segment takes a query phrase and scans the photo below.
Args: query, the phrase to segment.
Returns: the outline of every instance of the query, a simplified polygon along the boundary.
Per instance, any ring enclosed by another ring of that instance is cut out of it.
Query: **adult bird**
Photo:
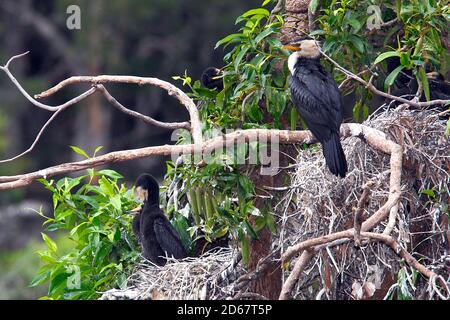
[[[201,82],[202,86],[209,89],[216,90],[219,92],[223,90],[224,86],[223,81],[223,72],[219,69],[212,67],[208,67],[208,68],[204,70],[201,76]]]
[[[159,203],[159,186],[156,180],[150,174],[141,174],[137,180],[136,185],[136,192],[138,197],[143,201],[143,205],[140,211],[135,217],[133,223],[133,230],[137,238],[140,242],[144,257],[148,259],[157,265],[162,266],[166,263],[165,256],[181,259],[187,257],[187,253],[178,234],[164,213],[160,208]]]
[[[293,102],[301,116],[312,133],[321,144],[326,163],[329,169],[333,174],[341,177],[345,177],[347,170],[347,162],[341,145],[339,132],[343,117],[343,106],[341,94],[332,76],[320,63],[320,58],[321,54],[318,46],[315,40],[302,38],[282,47],[294,52],[288,57],[288,67],[291,74],[289,81],[289,85]]]

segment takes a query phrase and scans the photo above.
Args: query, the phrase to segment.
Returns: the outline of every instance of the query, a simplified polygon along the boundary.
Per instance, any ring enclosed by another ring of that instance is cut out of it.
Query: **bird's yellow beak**
[[[128,212],[131,214],[135,215],[139,214],[142,208],[142,205],[139,205],[139,206],[135,208]]]
[[[285,50],[296,51],[300,51],[301,49],[300,47],[292,45],[283,45],[281,48]]]

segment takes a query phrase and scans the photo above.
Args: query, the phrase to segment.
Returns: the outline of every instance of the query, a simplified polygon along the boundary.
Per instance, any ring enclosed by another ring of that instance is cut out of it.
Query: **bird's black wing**
[[[135,215],[133,219],[132,226],[133,233],[135,234],[138,243],[142,242],[141,241],[141,236],[140,225],[141,213],[139,213]]]
[[[154,219],[154,227],[156,238],[162,250],[166,252],[168,256],[172,256],[177,259],[181,259],[186,257],[187,255],[186,251],[181,241],[179,236],[176,231],[165,217],[161,216]]]
[[[332,131],[338,131],[342,120],[342,98],[335,82],[331,75],[320,65],[312,65],[307,67],[297,68],[293,76],[290,77],[290,85],[293,101],[310,129],[319,141],[328,140]]]

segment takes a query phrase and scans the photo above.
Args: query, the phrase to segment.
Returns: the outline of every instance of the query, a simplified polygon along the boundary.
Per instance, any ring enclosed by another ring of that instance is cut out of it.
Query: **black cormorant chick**
[[[133,230],[141,244],[144,257],[156,264],[162,267],[166,262],[165,256],[171,256],[177,259],[181,259],[187,257],[187,253],[182,243],[178,234],[164,213],[159,206],[159,186],[156,180],[150,174],[142,174],[138,179],[136,183],[136,191],[138,195],[144,202],[142,208],[133,221]]]
[[[320,51],[315,41],[308,39],[301,39],[290,45],[286,45],[282,48],[293,51],[288,60],[288,65],[291,75],[289,82],[293,103],[306,123],[309,129],[322,145],[323,151],[327,166],[333,174],[341,177],[345,177],[347,170],[347,162],[341,145],[339,132],[343,116],[343,107],[341,94],[332,76],[320,63]]]
[[[209,89],[215,89],[220,92],[224,88],[222,76],[222,71],[219,69],[212,67],[210,67],[203,71],[201,78],[201,85]]]

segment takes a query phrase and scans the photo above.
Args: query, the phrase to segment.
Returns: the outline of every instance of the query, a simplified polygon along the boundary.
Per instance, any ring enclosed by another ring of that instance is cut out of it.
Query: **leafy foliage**
[[[415,284],[417,280],[419,274],[417,270],[411,268],[411,274],[408,273],[408,267],[402,267],[397,274],[397,283],[392,286],[387,294],[385,299],[393,300],[395,298],[398,300],[413,300],[413,293],[416,289]]]
[[[131,267],[138,257],[137,245],[131,231],[131,222],[132,216],[125,213],[137,206],[133,193],[122,184],[117,183],[123,177],[113,170],[103,170],[98,172],[91,169],[88,175],[74,178],[64,178],[56,182],[40,179],[41,183],[52,193],[53,207],[53,219],[40,213],[46,219],[44,223],[48,232],[41,235],[48,249],[37,251],[43,264],[38,273],[32,282],[32,286],[48,283],[48,299],[94,299],[98,297],[98,292],[113,287],[123,287],[126,283],[126,279]],[[57,244],[48,234],[57,232],[67,232],[74,245],[67,253],[62,254]]]
[[[190,88],[190,96],[201,106],[200,113],[201,119],[204,124],[204,136],[211,137],[221,133],[223,128],[282,128],[282,118],[288,119],[295,129],[297,122],[296,112],[289,112],[289,91],[287,87],[288,71],[284,62],[288,54],[281,49],[281,42],[274,36],[279,32],[283,22],[282,17],[278,15],[272,16],[265,6],[271,1],[264,1],[263,7],[249,10],[236,19],[236,24],[241,25],[238,32],[229,35],[218,41],[216,46],[229,50],[224,58],[223,77],[224,89],[220,92],[202,87],[199,81],[194,82],[187,74],[174,78]],[[166,179],[169,184],[175,181],[185,181],[185,194],[179,194],[177,199],[187,198],[187,206],[175,213],[176,217],[182,215],[186,220],[191,217],[189,230],[191,239],[205,238],[210,243],[228,234],[240,244],[244,262],[248,261],[250,239],[256,239],[258,231],[267,225],[272,232],[276,232],[274,218],[268,209],[261,211],[254,207],[254,187],[245,170],[245,166],[240,166],[248,156],[264,146],[243,144],[232,149],[228,149],[221,153],[211,155],[212,159],[204,167],[186,166],[186,163],[196,164],[195,159],[185,159],[183,168],[177,168],[170,162]],[[182,136],[177,143],[189,143],[188,138]]]
[[[423,89],[426,99],[430,100],[430,91],[426,72],[436,71],[445,76],[450,69],[450,55],[442,43],[443,32],[447,29],[450,21],[450,10],[447,1],[431,0],[416,0],[388,2],[382,1],[365,0],[361,1],[351,0],[338,1],[334,0],[326,0],[313,2],[315,6],[320,2],[317,23],[319,29],[311,33],[323,40],[323,48],[333,59],[353,72],[358,73],[374,65],[373,72],[378,72],[385,91],[395,84],[398,76],[406,71],[411,72]],[[372,97],[365,88],[352,85],[347,87],[347,93],[354,92],[359,99],[354,108],[354,120],[359,121],[363,120],[368,116],[361,107],[367,104]],[[373,29],[367,24],[378,18],[377,12],[368,9],[374,6],[378,7],[381,20],[378,28]],[[386,62],[389,59],[397,59],[400,63],[394,70],[388,70]],[[361,75],[367,82],[372,75],[371,71]],[[344,80],[344,75],[335,72],[335,78],[339,81]],[[391,22],[388,27],[384,27],[383,22]],[[361,109],[363,114],[361,119]]]
[[[235,127],[252,128],[264,127],[271,128],[281,128],[281,117],[286,114],[289,99],[289,93],[287,89],[287,81],[288,72],[284,63],[287,53],[280,49],[282,43],[274,36],[279,32],[283,22],[282,17],[278,15],[272,16],[266,8],[257,8],[248,11],[237,18],[236,23],[242,25],[237,33],[230,34],[217,42],[216,48],[221,46],[225,49],[234,46],[224,57],[225,66],[222,68],[223,72],[224,89],[220,92],[203,88],[198,80],[192,83],[192,79],[185,74],[184,77],[174,77],[183,80],[183,85],[188,85],[191,90],[190,96],[201,104],[201,116],[208,128],[215,127],[237,128]],[[270,115],[270,122],[264,114]]]

